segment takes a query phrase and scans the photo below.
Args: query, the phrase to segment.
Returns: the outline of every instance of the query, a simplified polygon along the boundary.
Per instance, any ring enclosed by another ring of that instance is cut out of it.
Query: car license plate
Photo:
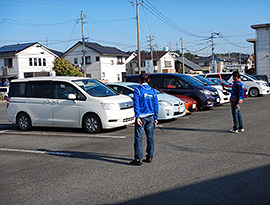
[[[192,109],[195,109],[196,108],[196,104],[193,104],[192,107]]]

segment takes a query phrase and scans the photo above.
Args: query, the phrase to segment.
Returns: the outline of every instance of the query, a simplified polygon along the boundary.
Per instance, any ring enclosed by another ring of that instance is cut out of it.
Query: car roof
[[[75,76],[55,76],[49,77],[50,76],[46,77],[35,77],[20,79],[15,79],[10,82],[21,82],[38,81],[52,81],[56,80],[67,81],[79,80],[90,79],[92,78],[79,77]]]

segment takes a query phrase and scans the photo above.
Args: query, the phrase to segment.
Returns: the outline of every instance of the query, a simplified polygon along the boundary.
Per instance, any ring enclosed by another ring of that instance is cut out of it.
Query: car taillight
[[[9,106],[10,96],[9,98],[8,96],[7,101],[7,109]]]

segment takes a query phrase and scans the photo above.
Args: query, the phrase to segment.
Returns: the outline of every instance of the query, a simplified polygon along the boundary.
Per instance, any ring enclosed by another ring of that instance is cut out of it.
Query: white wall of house
[[[7,56],[0,59],[0,67],[4,66],[4,58],[12,58],[12,62],[13,66],[9,69],[9,75],[17,75],[19,79],[20,78],[24,78],[24,73],[31,72],[48,72],[52,75],[53,62],[55,58],[55,55],[54,55],[46,49],[42,48],[39,44],[36,44],[19,52],[12,56]],[[31,66],[29,62],[31,57],[32,61],[32,65]],[[35,65],[35,61],[37,62]],[[45,64],[42,63],[45,62]]]
[[[257,34],[256,49],[257,57],[256,66],[257,74],[262,75],[268,75],[269,78],[270,76],[270,29],[269,27],[265,27],[263,28],[257,28]]]
[[[86,62],[85,66],[87,75],[88,73],[93,78],[94,78],[108,82],[117,82],[122,81],[122,72],[126,72],[125,59],[123,56],[120,60],[118,56],[106,55],[102,55],[94,50],[86,46],[85,50]],[[75,65],[81,67],[82,61],[82,45],[77,45],[79,46],[75,47],[70,51],[64,55],[65,58],[69,60]],[[87,65],[87,58],[89,58],[91,63]]]
[[[158,67],[158,72],[161,72],[165,69],[175,70],[175,60],[169,53],[168,51],[165,55],[160,58],[160,67]]]

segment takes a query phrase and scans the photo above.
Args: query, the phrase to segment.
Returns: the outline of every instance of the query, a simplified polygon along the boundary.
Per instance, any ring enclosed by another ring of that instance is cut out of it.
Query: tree
[[[56,73],[57,76],[78,76],[80,77],[84,75],[80,72],[80,69],[75,67],[72,63],[72,62],[64,58],[55,58],[55,60],[53,62],[54,66],[53,69]]]

